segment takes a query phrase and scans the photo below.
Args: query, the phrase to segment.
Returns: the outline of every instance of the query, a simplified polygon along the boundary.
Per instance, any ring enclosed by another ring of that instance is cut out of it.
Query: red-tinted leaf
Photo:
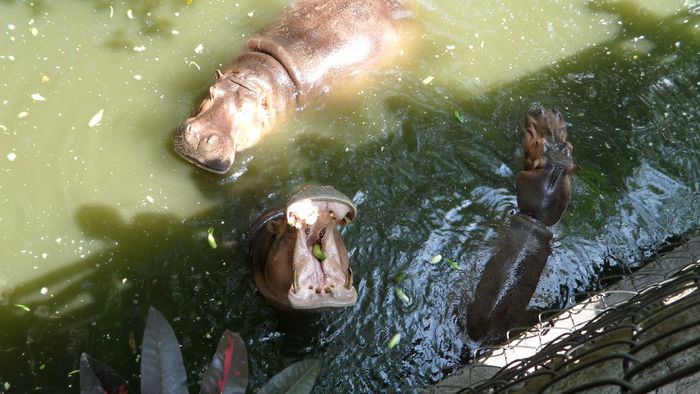
[[[82,353],[80,360],[80,388],[81,394],[126,394],[135,392],[129,386],[127,382],[114,370],[110,367],[96,359],[86,353]]]
[[[202,378],[200,394],[224,393],[225,394],[245,394],[248,383],[248,359],[245,344],[239,335],[228,330],[226,330],[219,341],[216,352],[212,359],[212,361]]]
[[[187,393],[185,368],[183,362],[179,344],[172,328],[165,318],[155,308],[150,307],[143,339],[141,355],[141,392],[151,394],[165,393],[170,394]]]

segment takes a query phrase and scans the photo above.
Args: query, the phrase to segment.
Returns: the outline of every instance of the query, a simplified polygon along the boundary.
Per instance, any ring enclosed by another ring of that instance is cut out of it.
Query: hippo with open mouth
[[[317,312],[352,306],[357,300],[348,253],[338,229],[338,225],[345,225],[356,217],[356,207],[349,198],[330,186],[306,186],[289,200],[286,209],[268,211],[256,219],[251,228],[248,238],[248,249],[251,256],[254,281],[260,293],[278,310],[298,310]]]
[[[174,144],[176,152],[190,162],[206,170],[223,174],[229,170],[237,152],[251,147],[261,139],[275,120],[290,109],[302,107],[311,98],[327,92],[332,84],[349,79],[370,69],[393,52],[398,41],[397,20],[407,15],[399,0],[298,0],[275,22],[265,28],[248,41],[244,52],[223,72],[216,70],[216,81],[194,115],[186,120],[176,133]]]
[[[535,314],[527,308],[552,250],[550,245],[553,235],[549,228],[560,220],[571,198],[570,176],[580,168],[573,163],[571,144],[566,141],[567,135],[566,123],[558,111],[536,107],[525,116],[524,157],[524,170],[518,174],[516,182],[517,201],[519,212],[511,218],[509,225],[501,235],[493,254],[487,263],[475,291],[474,298],[467,306],[467,332],[474,341],[489,342],[501,340],[509,329],[534,322]]]

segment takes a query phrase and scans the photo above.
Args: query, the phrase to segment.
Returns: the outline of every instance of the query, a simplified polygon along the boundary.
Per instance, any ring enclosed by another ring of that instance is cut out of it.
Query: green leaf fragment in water
[[[392,349],[397,346],[400,341],[401,337],[401,333],[397,333],[390,339],[387,345],[388,349]]]
[[[394,287],[394,292],[397,298],[406,305],[410,303],[410,299],[402,289],[398,287]]]
[[[209,244],[212,249],[216,249],[217,248],[217,244],[215,239],[214,236],[214,228],[209,226],[207,238]]]
[[[69,372],[68,372],[67,376],[69,377],[76,374],[80,373],[80,370],[78,369],[74,370],[73,370]]]
[[[465,118],[464,117],[459,111],[455,110],[454,113],[454,115],[456,119],[459,123],[463,123],[465,122]]]
[[[439,263],[442,259],[442,255],[438,254],[439,255],[435,255],[430,261],[431,264],[435,264]]]
[[[30,312],[30,308],[22,304],[13,304],[17,307],[25,311]]]
[[[403,271],[399,271],[396,275],[394,281],[395,279],[395,283],[399,284],[403,282],[406,278],[406,274]]]
[[[320,261],[322,261],[326,259],[326,257],[322,251],[321,249],[321,245],[319,244],[315,244],[312,251],[313,255]]]
[[[8,381],[4,382],[3,387],[5,391],[9,391],[10,387],[11,389],[11,385]]]
[[[462,269],[458,263],[451,259],[447,259],[447,261],[452,268],[457,270],[461,270]]]

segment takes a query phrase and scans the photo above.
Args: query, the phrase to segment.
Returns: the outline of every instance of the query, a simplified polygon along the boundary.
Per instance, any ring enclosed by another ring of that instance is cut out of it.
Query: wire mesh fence
[[[599,292],[590,294],[573,308],[558,314],[552,319],[542,319],[535,327],[516,335],[516,330],[512,331],[507,346],[479,349],[475,362],[432,388],[428,392],[493,393],[512,392],[578,393],[583,392],[608,393],[643,393],[652,391],[673,393],[698,392],[700,381],[700,301],[698,286],[700,279],[700,237],[695,236],[674,250],[663,255],[631,274],[613,278],[601,278],[602,282],[618,281]]]

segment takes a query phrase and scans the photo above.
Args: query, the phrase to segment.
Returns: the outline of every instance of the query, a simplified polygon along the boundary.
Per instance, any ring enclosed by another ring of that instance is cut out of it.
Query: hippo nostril
[[[198,128],[192,125],[193,124],[188,124],[186,127],[185,132],[185,136],[186,140],[192,144],[197,145],[199,142],[199,138],[200,134]]]
[[[219,140],[219,139],[218,135],[213,134],[207,138],[207,144],[212,145],[216,144]]]
[[[315,289],[315,293],[317,294],[321,294],[322,290],[320,287],[318,287]]]
[[[329,294],[331,293],[331,289],[328,287],[327,286],[324,290],[325,293]]]

